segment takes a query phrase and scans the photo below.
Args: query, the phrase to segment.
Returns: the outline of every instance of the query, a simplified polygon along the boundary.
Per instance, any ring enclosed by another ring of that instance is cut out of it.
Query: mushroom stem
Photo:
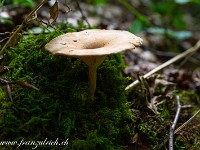
[[[89,91],[89,95],[88,97],[89,101],[94,101],[94,96],[96,88],[97,71],[97,67],[102,63],[106,56],[89,56],[87,57],[80,57],[81,60],[87,64],[89,68],[88,77]]]
[[[94,100],[94,96],[96,88],[96,84],[97,74],[97,66],[90,66],[89,69],[88,76],[89,80],[88,78],[89,82],[88,80],[89,88],[89,93],[88,98],[91,102],[92,101]]]

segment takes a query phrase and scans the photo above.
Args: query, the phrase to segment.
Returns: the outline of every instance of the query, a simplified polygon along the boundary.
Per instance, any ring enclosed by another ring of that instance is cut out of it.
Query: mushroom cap
[[[98,56],[109,55],[117,53],[134,48],[141,45],[142,39],[127,31],[117,30],[111,30],[91,29],[90,29],[78,32],[67,33],[59,36],[50,41],[49,43],[45,45],[45,49],[55,55],[65,55],[77,57],[92,56]]]

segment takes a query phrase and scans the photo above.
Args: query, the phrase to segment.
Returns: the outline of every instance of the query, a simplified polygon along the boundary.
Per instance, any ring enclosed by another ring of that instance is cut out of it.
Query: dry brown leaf
[[[56,1],[52,7],[50,9],[49,14],[50,12],[50,17],[48,21],[48,24],[52,24],[55,23],[58,17],[58,1],[56,0]],[[52,20],[52,21],[51,22],[51,20]]]

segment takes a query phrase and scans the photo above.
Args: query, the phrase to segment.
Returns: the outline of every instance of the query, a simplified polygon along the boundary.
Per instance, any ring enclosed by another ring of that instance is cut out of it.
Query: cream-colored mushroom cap
[[[46,49],[55,55],[66,55],[79,58],[88,65],[89,69],[88,73],[89,81],[88,80],[89,87],[89,91],[88,100],[93,101],[95,97],[94,97],[96,86],[97,67],[101,64],[107,55],[109,55],[121,52],[125,50],[132,49],[136,47],[137,46],[141,45],[142,39],[129,32],[125,31],[115,30],[107,30],[89,29],[91,30],[86,30],[79,32],[67,33],[57,37],[52,40],[47,44],[46,43],[45,49]]]
[[[142,41],[142,39],[127,31],[115,30],[108,30],[92,29],[88,29],[90,30],[86,30],[78,32],[67,33],[57,37],[50,41],[45,47],[47,50],[56,55],[64,55],[81,57],[82,56],[95,56],[110,55],[112,54],[121,52],[126,50],[135,48],[136,46],[140,46]]]

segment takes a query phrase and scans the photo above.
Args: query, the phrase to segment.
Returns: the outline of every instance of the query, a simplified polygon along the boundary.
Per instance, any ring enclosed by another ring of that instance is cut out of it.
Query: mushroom
[[[45,49],[55,55],[65,55],[78,58],[80,59],[88,65],[89,69],[89,74],[88,72],[89,80],[89,100],[92,101],[94,100],[94,97],[96,86],[97,67],[102,63],[106,56],[113,54],[119,53],[126,50],[129,50],[141,45],[142,39],[127,31],[115,30],[111,30],[91,29],[90,29],[78,32],[67,33],[59,36],[50,41],[49,43],[45,45]]]

